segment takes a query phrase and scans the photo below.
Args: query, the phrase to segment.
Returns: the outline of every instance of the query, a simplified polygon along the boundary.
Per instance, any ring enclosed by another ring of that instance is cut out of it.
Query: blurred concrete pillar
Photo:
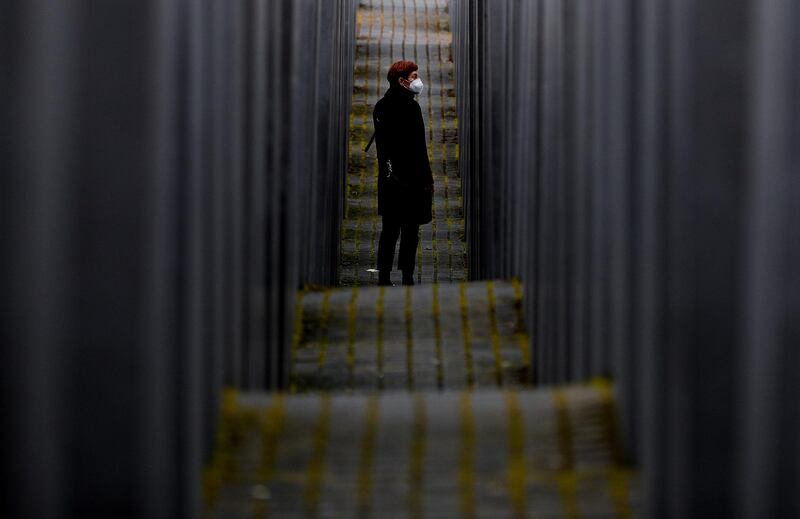
[[[662,334],[655,343],[663,385],[655,380],[655,413],[663,413],[664,436],[650,446],[661,460],[647,470],[663,473],[663,485],[649,489],[656,495],[664,493],[664,499],[651,499],[650,513],[657,516],[704,517],[711,513],[722,516],[733,515],[735,459],[736,392],[741,345],[738,323],[744,320],[742,262],[744,215],[744,190],[747,182],[748,66],[750,34],[748,2],[698,2],[675,0],[668,4],[665,52],[666,76],[660,87],[668,92],[666,139],[661,158],[666,160],[666,185],[662,186],[666,224],[664,316]]]
[[[798,145],[800,133],[800,62],[797,58],[800,6],[795,2],[779,0],[759,1],[754,12],[756,17],[753,88],[751,177],[747,202],[749,220],[746,291],[744,308],[748,318],[742,327],[745,349],[740,366],[744,382],[741,387],[743,414],[739,438],[744,446],[738,489],[743,512],[739,516],[750,518],[800,516],[800,398],[800,378],[797,374],[800,367],[800,324],[800,235],[796,226],[800,220],[800,176],[798,166]]]
[[[637,319],[633,339],[640,347],[639,407],[641,444],[636,452],[638,460],[645,468],[644,475],[645,489],[650,489],[647,498],[647,507],[652,510],[666,510],[667,504],[664,489],[666,477],[663,471],[650,468],[665,466],[668,461],[662,448],[665,442],[666,428],[663,401],[668,382],[663,368],[665,351],[659,346],[666,333],[664,315],[666,304],[665,296],[669,280],[666,275],[667,222],[665,209],[667,201],[663,191],[668,182],[668,118],[671,90],[665,87],[668,83],[667,56],[669,17],[668,4],[659,0],[646,0],[640,4],[637,14],[636,44],[639,60],[635,72],[635,80],[639,92],[636,98],[636,131],[633,144],[636,150],[635,168],[638,173],[635,185],[635,197],[639,201],[634,217],[638,223],[635,232],[635,288],[634,297],[637,302]]]
[[[797,187],[788,173],[796,153],[797,60],[792,58],[798,9],[781,0],[722,2],[601,0],[542,0],[527,3],[505,2],[487,14],[480,5],[466,0],[452,2],[461,150],[472,274],[479,277],[505,276],[510,272],[523,277],[538,381],[546,384],[606,375],[615,379],[626,445],[644,467],[650,517],[671,517],[796,515],[797,451],[797,408],[790,396],[797,388],[789,374],[799,363],[788,349],[794,329],[786,320],[794,308],[796,238],[789,223],[797,220],[789,202]],[[489,250],[493,258],[509,255],[512,261],[489,261]],[[529,207],[509,213],[507,205]]]
[[[66,453],[62,450],[69,412],[62,404],[70,322],[68,317],[69,297],[75,282],[67,263],[73,254],[69,241],[74,229],[69,172],[73,149],[71,139],[75,131],[74,100],[77,78],[73,65],[77,55],[75,9],[78,2],[10,1],[0,6],[0,64],[0,89],[3,93],[0,104],[0,233],[4,239],[0,260],[0,309],[0,347],[3,355],[0,398],[6,419],[2,439],[4,515],[10,512],[22,517],[61,517],[66,515],[62,505],[67,492],[62,476]]]
[[[213,444],[222,385],[258,389],[280,386],[285,381],[295,293],[301,282],[334,278],[339,214],[330,214],[323,223],[298,218],[309,210],[296,185],[324,185],[324,197],[342,198],[347,155],[346,142],[354,43],[355,3],[351,0],[323,4],[331,15],[310,26],[295,2],[188,0],[114,1],[78,0],[56,3],[7,1],[0,9],[2,28],[2,116],[0,156],[0,229],[7,242],[0,256],[2,287],[3,409],[10,418],[3,440],[3,473],[11,483],[2,516],[39,517],[198,517],[201,469]],[[327,120],[330,141],[315,151],[336,163],[304,162],[307,146],[305,130]],[[321,34],[332,44],[324,63],[303,42]],[[315,94],[302,97],[317,81],[330,97],[322,118]],[[302,5],[310,12],[322,12],[323,2],[308,0]],[[300,244],[307,236],[318,246],[313,257]]]

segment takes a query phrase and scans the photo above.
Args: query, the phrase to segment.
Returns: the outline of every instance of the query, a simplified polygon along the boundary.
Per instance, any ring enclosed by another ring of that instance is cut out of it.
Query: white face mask
[[[424,85],[421,79],[417,78],[411,82],[408,89],[416,94],[420,94],[423,91]]]

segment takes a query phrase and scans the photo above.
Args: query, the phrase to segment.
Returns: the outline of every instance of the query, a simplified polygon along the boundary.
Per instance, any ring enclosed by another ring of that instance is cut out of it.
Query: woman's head
[[[410,84],[418,77],[418,65],[412,61],[403,60],[395,63],[390,67],[387,76],[388,81],[392,87],[399,86],[409,89]]]

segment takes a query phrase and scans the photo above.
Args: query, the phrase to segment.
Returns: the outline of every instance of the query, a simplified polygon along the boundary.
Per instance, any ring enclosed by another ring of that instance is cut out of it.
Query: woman
[[[382,99],[377,102],[373,112],[379,167],[378,196],[378,213],[384,219],[380,237],[378,255],[379,285],[392,286],[390,276],[394,260],[394,249],[399,236],[400,244],[398,267],[402,272],[403,285],[412,285],[416,251],[419,239],[419,226],[432,221],[432,197],[434,182],[428,156],[424,124],[421,109],[415,98],[423,90],[423,84],[418,75],[418,67],[413,61],[398,61],[391,66],[387,75],[390,87]]]

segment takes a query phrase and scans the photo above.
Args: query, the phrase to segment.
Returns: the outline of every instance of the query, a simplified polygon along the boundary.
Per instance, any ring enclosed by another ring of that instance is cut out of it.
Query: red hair
[[[415,62],[403,60],[395,63],[390,67],[387,75],[387,79],[391,85],[396,85],[399,78],[408,79],[408,76],[413,72],[418,70],[418,66]]]

